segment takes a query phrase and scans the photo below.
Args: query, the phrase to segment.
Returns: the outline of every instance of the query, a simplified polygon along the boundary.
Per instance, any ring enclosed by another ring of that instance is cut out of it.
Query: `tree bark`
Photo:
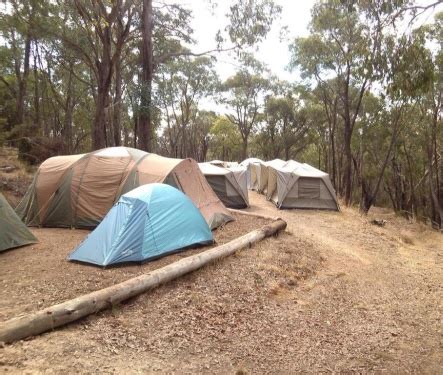
[[[345,198],[345,203],[348,207],[352,201],[352,156],[351,147],[352,133],[350,123],[348,120],[345,120],[344,137],[344,155],[345,159],[344,172],[344,181],[343,186],[344,184]]]
[[[400,108],[398,113],[394,121],[393,131],[388,150],[382,165],[374,190],[370,189],[369,185],[366,185],[364,179],[362,179],[362,200],[360,206],[360,210],[366,215],[373,204],[377,196],[384,174],[385,170],[387,166],[395,144],[397,140],[399,122],[401,117],[402,109]]]
[[[121,58],[119,55],[116,60],[115,69],[115,93],[113,107],[113,130],[114,146],[121,146],[121,111],[122,89],[121,62]]]
[[[247,138],[243,138],[242,143],[242,160],[243,160],[247,159],[248,145],[248,140]]]
[[[16,102],[17,121],[16,119],[17,124],[22,124],[24,120],[24,106],[27,89],[27,81],[29,73],[30,61],[30,54],[32,38],[29,32],[26,37],[24,55],[24,67],[23,74],[20,74],[20,72],[17,72],[18,84],[18,93]]]
[[[153,69],[153,52],[152,37],[153,25],[152,0],[143,0],[142,21],[142,28],[141,63],[142,71],[140,84],[141,88],[138,129],[139,133],[139,148],[148,152],[150,152],[152,147],[151,142],[152,144],[152,91]]]
[[[66,150],[69,155],[73,150],[73,144],[72,123],[74,107],[72,93],[72,75],[74,67],[72,61],[69,65],[69,73],[67,86],[67,90],[65,104],[65,115],[63,132],[64,136],[64,141],[66,146]]]
[[[37,64],[37,51],[38,47],[37,42],[34,42],[35,51],[33,64],[34,82],[34,114],[35,112],[34,119],[34,125],[37,131],[41,131],[41,126],[40,105],[40,97],[39,82],[40,82],[39,78],[39,74]]]
[[[101,61],[97,62],[97,69],[98,81],[96,107],[92,137],[92,144],[94,150],[100,149],[106,147],[106,115],[105,110],[108,99],[113,70],[113,65],[111,59],[111,29],[109,25],[103,28],[102,47],[103,48]]]
[[[105,110],[106,102],[108,91],[101,81],[98,86],[96,103],[96,107],[94,119],[94,123],[92,135],[92,144],[93,150],[97,150],[106,147],[106,123]]]
[[[106,309],[123,301],[148,291],[160,285],[194,271],[221,258],[231,255],[240,250],[273,235],[286,228],[286,222],[279,219],[272,223],[225,244],[203,252],[180,260],[164,267],[107,288],[90,293],[40,311],[4,322],[0,326],[0,342],[10,343],[30,336],[34,336]]]

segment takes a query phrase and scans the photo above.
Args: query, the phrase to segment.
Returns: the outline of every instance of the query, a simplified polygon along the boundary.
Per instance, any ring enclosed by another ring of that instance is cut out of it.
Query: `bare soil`
[[[0,349],[0,373],[60,373],[64,372],[133,373],[267,373],[336,372],[443,373],[442,287],[443,275],[443,237],[425,226],[409,223],[386,210],[374,209],[369,217],[363,217],[351,208],[339,212],[290,210],[280,211],[258,194],[250,193],[251,207],[247,211],[281,217],[288,222],[288,230],[276,238],[272,238],[119,306],[58,330]],[[35,233],[41,241],[38,245],[17,249],[0,255],[0,320],[23,314],[126,279],[205,249],[200,248],[145,264],[104,269],[66,262],[65,257],[86,235],[86,231],[55,229],[35,229]],[[238,215],[238,220],[215,232],[217,242],[222,243],[263,225],[267,221]],[[374,217],[388,220],[384,228],[369,224]]]

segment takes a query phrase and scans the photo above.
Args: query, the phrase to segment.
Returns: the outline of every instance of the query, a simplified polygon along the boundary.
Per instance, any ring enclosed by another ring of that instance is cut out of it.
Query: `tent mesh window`
[[[320,199],[320,185],[321,181],[320,179],[306,178],[300,178],[298,184],[299,184],[298,189],[298,194],[299,198],[314,199]]]

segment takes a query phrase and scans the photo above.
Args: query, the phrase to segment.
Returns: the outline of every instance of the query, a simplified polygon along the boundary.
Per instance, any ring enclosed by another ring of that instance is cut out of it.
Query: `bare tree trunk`
[[[349,206],[352,200],[352,161],[351,142],[352,136],[350,124],[347,119],[345,120],[344,141],[344,153],[345,161],[344,170],[344,180],[345,200],[345,204]]]
[[[34,42],[35,51],[34,56],[33,66],[34,80],[34,126],[38,133],[41,129],[40,105],[40,104],[39,79],[39,74],[37,66],[37,42]]]
[[[121,111],[122,89],[121,64],[121,58],[120,56],[116,59],[115,70],[115,93],[113,107],[113,130],[114,146],[121,146]]]
[[[437,131],[436,133],[438,118],[438,109],[434,113],[433,120],[431,126],[430,139],[428,145],[428,161],[429,175],[428,173],[430,195],[432,210],[432,219],[439,229],[443,229],[443,203],[440,198],[439,177],[439,159],[437,153]]]
[[[152,145],[152,115],[151,110],[152,100],[153,58],[152,32],[153,28],[152,0],[143,0],[142,21],[142,42],[141,51],[142,63],[141,86],[140,107],[138,127],[139,135],[139,148],[146,151],[150,152]]]
[[[71,62],[69,66],[69,72],[67,88],[67,94],[65,102],[65,116],[64,127],[63,131],[66,148],[67,153],[70,154],[73,150],[73,144],[72,123],[74,106],[73,102],[72,93],[72,87],[73,63]]]
[[[397,140],[398,132],[398,128],[401,115],[402,109],[400,109],[394,121],[393,131],[388,150],[386,155],[377,180],[374,190],[370,189],[369,185],[362,178],[362,200],[360,205],[360,209],[363,213],[367,214],[369,210],[373,204],[377,196],[384,174],[385,170],[387,166],[395,144]]]
[[[100,149],[106,147],[107,142],[106,129],[106,116],[105,109],[108,102],[109,88],[110,90],[113,68],[111,58],[111,30],[109,25],[104,28],[102,41],[103,45],[102,60],[98,64],[97,68],[98,72],[98,81],[97,94],[96,107],[92,135],[92,146],[94,150]]]
[[[331,153],[332,175],[332,182],[335,189],[337,190],[337,181],[336,160],[336,143],[335,139],[337,124],[337,100],[336,98],[334,102],[333,121],[332,126],[330,134],[331,148]]]
[[[17,124],[22,124],[24,120],[24,105],[27,89],[27,81],[29,73],[31,43],[32,39],[30,34],[28,33],[26,37],[25,45],[24,58],[24,68],[22,76],[19,71],[15,73],[18,79],[19,84],[18,85],[18,93],[16,101]]]
[[[105,112],[106,100],[108,92],[104,86],[103,88],[103,83],[99,82],[97,94],[96,107],[93,129],[92,134],[92,146],[94,150],[100,149],[106,147],[106,121]]]
[[[136,148],[138,143],[138,127],[139,117],[136,115],[135,114],[133,119],[134,123],[133,138],[133,147]]]
[[[242,137],[242,160],[243,160],[247,159],[248,147],[248,137]]]

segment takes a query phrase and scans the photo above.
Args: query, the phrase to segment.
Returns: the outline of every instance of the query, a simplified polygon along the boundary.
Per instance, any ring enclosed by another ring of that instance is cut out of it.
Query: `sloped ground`
[[[32,180],[33,174],[35,168],[26,166],[26,165],[18,160],[18,156],[17,149],[8,147],[0,147],[0,191],[14,208],[17,205],[25,193]]]
[[[261,196],[251,193],[251,211],[284,218],[289,223],[287,232],[144,295],[124,305],[47,334],[0,349],[0,361],[3,372],[91,372],[122,373],[278,373],[342,371],[403,373],[408,372],[443,373],[442,317],[443,245],[442,235],[416,224],[409,224],[386,211],[374,210],[373,216],[389,220],[385,228],[378,228],[349,208],[340,213],[317,211],[278,211]],[[11,251],[0,258],[1,306],[0,312],[3,319],[25,310],[32,311],[38,307],[130,277],[142,271],[138,266],[104,271],[85,266],[67,271],[63,257],[81,237],[70,237],[75,231],[40,229],[35,232],[43,240],[38,249],[26,248]],[[228,225],[218,239],[220,243],[262,225],[263,221],[242,216],[235,224]],[[33,251],[41,251],[44,256],[23,260]],[[169,257],[147,267],[156,267],[174,260]]]

